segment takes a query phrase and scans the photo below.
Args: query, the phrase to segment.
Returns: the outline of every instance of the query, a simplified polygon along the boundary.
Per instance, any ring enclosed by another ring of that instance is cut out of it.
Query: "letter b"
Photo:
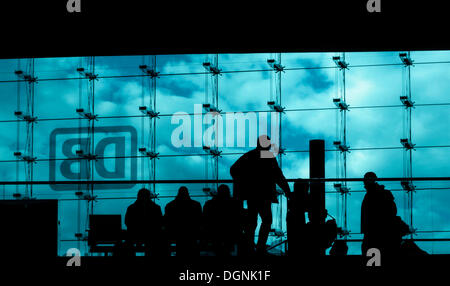
[[[75,139],[77,138],[72,138],[65,141],[62,146],[62,153],[69,159],[62,162],[60,167],[60,171],[63,176],[68,179],[87,179],[88,177],[86,170],[88,166],[88,160],[76,160],[77,154],[73,152],[74,147],[78,145],[78,150],[82,150],[85,154],[87,152],[88,140],[87,138]],[[79,165],[78,172],[74,171],[71,167],[73,165]]]

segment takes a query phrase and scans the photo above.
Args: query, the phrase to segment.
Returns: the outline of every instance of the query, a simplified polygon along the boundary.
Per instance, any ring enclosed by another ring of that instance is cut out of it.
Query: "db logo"
[[[78,190],[77,180],[105,180],[109,179],[122,180],[135,180],[137,175],[137,133],[135,128],[131,126],[109,126],[107,127],[96,127],[89,138],[89,128],[58,128],[53,130],[50,136],[50,152],[49,181],[66,180],[74,180],[74,184],[52,184],[50,185],[53,190]],[[94,188],[99,189],[120,189],[131,188],[136,184],[99,184]]]

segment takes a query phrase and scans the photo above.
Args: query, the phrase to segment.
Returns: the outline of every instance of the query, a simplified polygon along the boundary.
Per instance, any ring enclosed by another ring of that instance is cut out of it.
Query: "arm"
[[[162,213],[161,208],[158,204],[157,206],[157,208],[156,212],[158,224],[157,226],[160,231],[163,227],[163,217]]]
[[[397,215],[397,208],[395,202],[394,196],[392,195],[391,191],[385,189],[386,201],[386,211],[389,217],[396,217]]]
[[[276,182],[280,188],[284,191],[284,193],[288,198],[290,194],[291,193],[289,185],[285,177],[282,172],[281,168],[279,167],[277,162],[275,158],[274,160],[275,169],[276,181]]]
[[[130,226],[130,208],[131,210],[130,205],[127,209],[125,216],[125,224],[127,227],[128,229]]]
[[[239,179],[239,178],[242,174],[242,170],[244,170],[247,159],[247,154],[243,154],[230,168],[230,174],[233,179]]]
[[[360,221],[361,227],[361,233],[365,234],[366,232],[366,215],[365,196],[364,198],[361,205],[361,217]]]

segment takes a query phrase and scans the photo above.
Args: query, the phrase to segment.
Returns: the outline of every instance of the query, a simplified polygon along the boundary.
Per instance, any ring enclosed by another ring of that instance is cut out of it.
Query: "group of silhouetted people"
[[[225,185],[220,185],[216,196],[204,204],[203,211],[200,203],[190,198],[188,189],[184,186],[180,187],[176,198],[166,205],[164,216],[161,211],[161,207],[152,201],[150,190],[143,188],[139,190],[136,202],[128,207],[125,217],[125,222],[127,229],[126,245],[129,249],[141,247],[147,255],[168,256],[171,252],[170,246],[175,244],[175,252],[177,256],[199,256],[201,243],[211,243],[214,252],[218,255],[230,255],[238,241],[241,227],[239,202],[231,197],[229,187]]]
[[[200,203],[190,198],[188,189],[184,186],[180,187],[176,198],[167,204],[163,215],[160,206],[152,201],[150,191],[144,188],[139,191],[136,202],[128,207],[125,218],[127,229],[127,246],[142,247],[148,255],[170,255],[170,245],[175,245],[176,256],[199,256],[201,246],[209,244],[216,255],[229,255],[236,250],[238,255],[267,255],[267,242],[272,223],[272,203],[278,203],[277,184],[288,199],[287,223],[288,241],[288,255],[297,256],[324,255],[326,249],[331,247],[330,255],[346,255],[348,248],[345,240],[336,239],[340,231],[334,219],[327,220],[328,214],[326,209],[312,212],[308,180],[297,180],[294,184],[294,189],[292,193],[275,157],[269,150],[271,146],[269,136],[263,135],[258,138],[257,147],[241,156],[230,168],[230,173],[233,179],[233,195],[227,185],[220,185],[215,196],[204,204],[203,210]],[[366,192],[361,208],[361,230],[363,234],[362,251],[363,256],[371,248],[376,248],[387,257],[410,252],[423,253],[415,245],[407,247],[401,238],[410,232],[409,227],[397,214],[397,210],[393,195],[384,186],[377,183],[375,173],[369,172],[364,175],[364,185]],[[256,245],[255,234],[258,223],[258,216],[262,219]],[[309,222],[305,221],[308,213]]]

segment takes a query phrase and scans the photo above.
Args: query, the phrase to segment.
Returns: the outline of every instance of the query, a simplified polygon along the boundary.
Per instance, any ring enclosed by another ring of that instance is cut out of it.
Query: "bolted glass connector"
[[[403,105],[404,105],[408,108],[409,108],[414,106],[414,102],[409,98],[407,97],[409,96],[400,96],[400,99]]]
[[[399,56],[402,62],[405,66],[409,66],[413,65],[413,61],[414,62],[409,56],[407,53],[400,53]]]
[[[221,113],[222,110],[221,110],[214,106],[208,103],[202,105],[204,109],[208,112],[210,112],[214,114],[217,113],[217,114]]]
[[[274,59],[268,59],[267,61],[268,65],[278,73],[279,72],[284,72],[284,68],[286,67],[283,66]]]
[[[348,104],[344,102],[344,101],[339,98],[335,98],[334,97],[333,102],[336,106],[342,110],[348,110]]]
[[[98,121],[97,116],[99,116],[88,112],[85,112],[83,108],[77,108],[76,111],[77,114],[82,117],[90,120],[94,120]]]
[[[401,185],[403,189],[404,190],[408,192],[415,191],[415,187],[411,181],[401,181]]]
[[[350,147],[346,145],[342,144],[342,142],[340,141],[334,141],[333,144],[336,148],[342,152],[349,152],[349,149]]]
[[[408,150],[413,149],[414,149],[415,144],[412,143],[410,139],[406,138],[402,138],[404,139],[400,139],[400,143],[402,144],[404,148]]]
[[[216,66],[212,66],[210,62],[205,62],[202,64],[205,69],[209,72],[214,75],[221,75],[221,69],[220,69]]]
[[[267,104],[271,110],[273,110],[277,112],[284,113],[285,108],[278,104],[274,101],[268,101]]]
[[[348,63],[342,60],[340,56],[335,56],[332,58],[335,63],[341,70],[344,69],[348,69]]]
[[[335,182],[334,187],[338,193],[344,194],[349,193],[350,190],[351,189],[346,186],[345,186],[340,183],[336,183]]]
[[[140,147],[139,150],[139,152],[143,155],[151,158],[152,159],[158,158],[159,160],[158,156],[159,158],[159,153],[151,151],[147,151],[147,148],[143,147]]]
[[[155,118],[155,117],[159,118],[159,112],[157,112],[146,106],[139,106],[139,111],[145,115],[149,116],[151,118]]]
[[[217,195],[217,191],[214,189],[209,187],[205,187],[202,189],[204,193],[208,195],[213,196]]]
[[[142,72],[148,75],[153,78],[158,77],[160,73],[155,71],[156,70],[150,69],[149,70],[147,65],[146,65],[140,65],[139,68]]]

